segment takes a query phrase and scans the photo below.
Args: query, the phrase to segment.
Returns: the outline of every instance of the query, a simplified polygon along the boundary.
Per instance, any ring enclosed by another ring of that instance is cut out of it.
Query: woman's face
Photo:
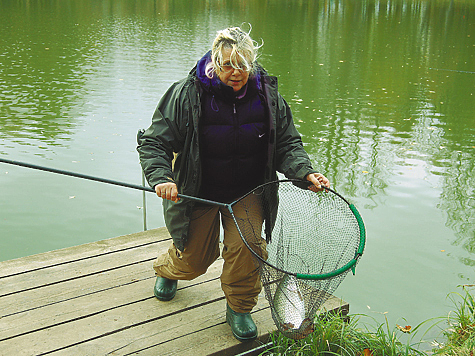
[[[232,52],[232,48],[224,48],[222,51],[223,58],[222,71],[218,69],[217,73],[220,80],[225,84],[232,87],[236,93],[238,91],[247,83],[249,77],[249,73],[244,69],[236,69],[232,67],[230,57]]]

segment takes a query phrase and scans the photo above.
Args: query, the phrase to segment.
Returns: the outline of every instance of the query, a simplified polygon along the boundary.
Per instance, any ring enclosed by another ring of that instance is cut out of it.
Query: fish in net
[[[354,269],[363,252],[365,243],[365,230],[363,221],[357,209],[339,194],[327,188],[320,192],[314,192],[308,189],[309,182],[290,180],[282,180],[261,185],[232,204],[230,210],[240,212],[232,215],[243,240],[254,256],[256,267],[259,271],[266,298],[269,303],[273,319],[279,331],[286,336],[293,339],[301,339],[313,332],[314,321],[318,310],[331,296],[350,270]]]

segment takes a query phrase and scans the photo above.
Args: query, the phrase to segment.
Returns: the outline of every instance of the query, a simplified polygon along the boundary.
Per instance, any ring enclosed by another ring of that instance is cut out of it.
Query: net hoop
[[[359,228],[359,244],[353,259],[343,266],[330,272],[319,274],[307,274],[295,273],[281,269],[271,264],[254,251],[243,236],[238,224],[236,222],[236,226],[245,245],[258,260],[268,266],[280,272],[294,276],[298,279],[307,280],[323,280],[335,277],[346,272],[350,269],[354,269],[359,259],[363,253],[366,241],[366,231],[363,220],[359,212],[355,206],[347,201],[344,197],[332,189],[322,186],[326,191],[331,193],[338,197],[347,204],[354,216]],[[271,181],[263,184],[257,187],[232,203],[227,206],[232,216],[234,216],[232,206],[256,191],[257,190],[269,185],[287,182],[295,183],[298,185],[306,184],[310,186],[311,182],[295,179],[282,179],[284,180]]]

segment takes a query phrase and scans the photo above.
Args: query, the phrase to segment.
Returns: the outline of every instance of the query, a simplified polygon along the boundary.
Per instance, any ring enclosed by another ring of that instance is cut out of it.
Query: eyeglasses
[[[231,72],[237,69],[237,70],[245,72],[247,72],[250,70],[247,70],[245,64],[243,63],[239,63],[237,67],[234,67],[229,61],[227,62],[226,62],[222,65],[221,66],[222,71],[227,73],[230,72]]]

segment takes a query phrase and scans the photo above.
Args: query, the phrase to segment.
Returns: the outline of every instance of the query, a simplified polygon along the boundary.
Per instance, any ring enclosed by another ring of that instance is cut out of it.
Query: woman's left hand
[[[306,179],[312,183],[313,185],[308,188],[314,192],[321,191],[325,188],[320,187],[322,186],[326,186],[324,187],[330,188],[330,182],[323,174],[317,173],[312,173],[307,175]]]

